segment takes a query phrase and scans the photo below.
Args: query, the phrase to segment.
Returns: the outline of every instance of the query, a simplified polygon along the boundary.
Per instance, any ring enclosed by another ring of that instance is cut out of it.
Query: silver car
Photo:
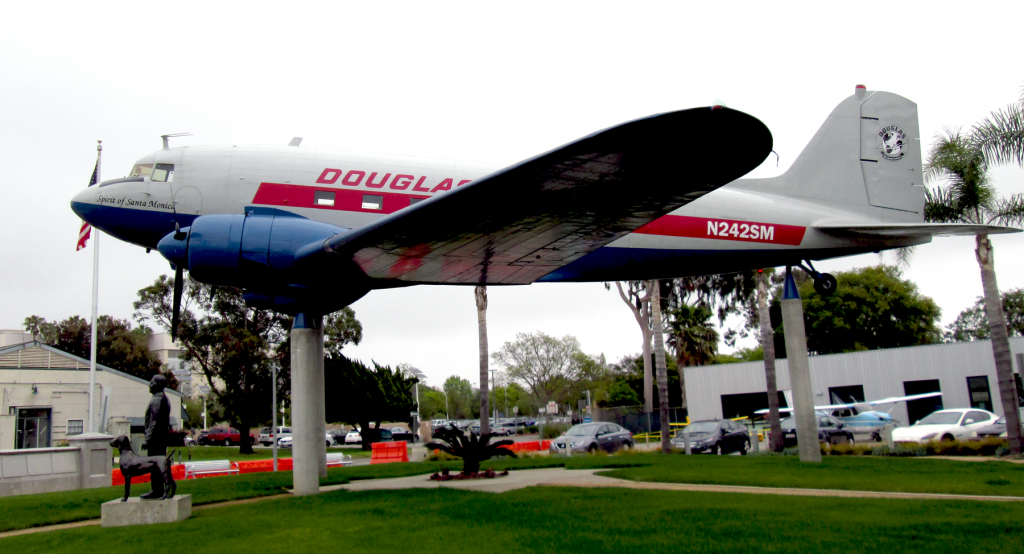
[[[549,448],[550,453],[555,454],[565,453],[567,441],[572,452],[587,452],[594,453],[601,449],[610,453],[622,448],[631,449],[635,443],[631,432],[614,423],[595,422],[580,424],[571,428],[563,435],[551,441]]]

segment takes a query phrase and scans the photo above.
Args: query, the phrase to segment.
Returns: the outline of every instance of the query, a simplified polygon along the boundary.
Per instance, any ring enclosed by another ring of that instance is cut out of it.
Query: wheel
[[[231,442],[229,439],[225,439],[223,445],[224,446],[231,446]]]
[[[851,434],[847,436],[848,440],[848,445],[853,446],[854,446],[855,443],[854,436]]]
[[[743,441],[740,446],[740,454],[743,456],[747,455],[749,451],[750,447],[750,442],[748,441]]]
[[[942,441],[947,442],[954,442],[956,438],[952,435],[947,433],[948,434],[946,434],[942,436]]]
[[[623,450],[629,451],[633,449],[633,443],[629,442],[625,442],[623,445]]]
[[[721,455],[723,454],[722,449],[720,444],[716,444],[711,447],[710,453],[714,455]]]
[[[598,449],[596,444],[591,444],[588,449],[588,451],[590,454],[594,454],[596,453]]]
[[[332,445],[330,441],[325,441],[327,447],[331,447]]]
[[[831,296],[836,292],[837,286],[837,281],[835,277],[830,274],[822,273],[820,279],[815,279],[813,285],[816,292],[822,296]]]

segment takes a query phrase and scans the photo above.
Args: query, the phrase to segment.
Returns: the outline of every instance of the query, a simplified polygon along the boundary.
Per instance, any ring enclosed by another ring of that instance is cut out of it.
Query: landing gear
[[[813,285],[816,292],[823,297],[830,297],[835,293],[838,284],[836,278],[830,274],[817,272],[810,261],[805,259],[806,267],[802,263],[799,267],[805,271],[813,280]]]

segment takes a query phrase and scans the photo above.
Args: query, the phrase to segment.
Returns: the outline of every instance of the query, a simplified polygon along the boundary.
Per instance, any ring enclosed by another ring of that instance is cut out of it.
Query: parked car
[[[742,455],[746,455],[750,449],[750,434],[744,426],[731,420],[706,420],[693,422],[677,432],[671,441],[675,448],[684,449],[688,440],[692,454],[705,452],[718,455],[738,452]]]
[[[184,447],[185,446],[195,446],[196,444],[196,439],[190,436],[186,436],[183,440]]]
[[[992,424],[980,428],[970,434],[972,439],[999,438],[1006,439],[1008,435],[1005,416],[1002,416]],[[1022,433],[1024,435],[1024,408],[1019,409]]]
[[[551,441],[549,449],[550,453],[555,454],[564,453],[567,442],[572,452],[596,452],[600,449],[608,452],[612,452],[622,448],[631,449],[635,443],[631,432],[614,423],[596,422],[576,425],[568,430],[565,434]]]
[[[507,436],[515,435],[519,427],[517,425],[514,421],[503,421],[493,426],[492,427],[491,432]]]
[[[347,431],[340,429],[334,429],[332,430],[328,430],[327,433],[332,439],[331,445],[337,445],[344,444],[345,438],[347,434]]]
[[[209,430],[201,430],[196,437],[195,444],[202,445],[209,444],[208,437]]]
[[[199,439],[197,440],[198,444],[221,445],[225,446],[240,445],[242,441],[242,437],[239,430],[232,428],[215,427],[210,429],[204,438],[201,432]],[[256,443],[256,438],[250,434],[247,438],[250,444]]]
[[[292,438],[291,434],[286,436],[281,436],[278,440],[278,448],[292,448]]]
[[[349,431],[345,436],[344,440],[344,444],[356,444],[362,442],[361,434],[357,431]]]
[[[819,413],[815,415],[818,432],[818,441],[830,444],[854,444],[854,435],[851,429],[845,424],[832,416]],[[798,445],[798,439],[796,427],[796,421],[794,417],[784,418],[780,423],[783,436],[783,446],[788,447]]]
[[[262,446],[269,446],[273,444],[274,440],[292,432],[290,427],[278,426],[277,433],[273,433],[271,427],[266,427],[260,430],[259,441]]]
[[[933,440],[949,441],[958,440],[967,440],[973,432],[992,424],[999,418],[996,414],[985,410],[973,409],[950,409],[936,411],[915,423],[911,426],[898,428],[893,431],[893,442],[925,442]]]
[[[431,421],[431,427],[433,431],[439,428],[449,424],[450,422],[446,420],[442,419],[436,419]]]

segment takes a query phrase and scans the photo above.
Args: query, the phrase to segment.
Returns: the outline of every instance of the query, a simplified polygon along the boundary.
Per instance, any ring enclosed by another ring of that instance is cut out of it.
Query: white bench
[[[231,474],[240,473],[237,462],[231,462],[228,460],[214,460],[212,461],[190,461],[184,463],[185,469],[185,479],[194,478],[199,475],[222,474]]]
[[[353,464],[353,460],[352,456],[339,453],[328,453],[326,456],[326,464],[328,467],[337,466],[349,466]]]

